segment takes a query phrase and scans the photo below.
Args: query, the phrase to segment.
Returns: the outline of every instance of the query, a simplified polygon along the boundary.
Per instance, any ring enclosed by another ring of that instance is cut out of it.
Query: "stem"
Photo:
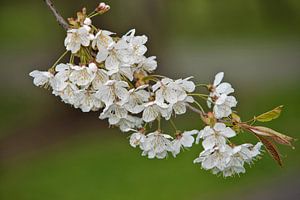
[[[92,17],[93,13],[94,15],[96,11],[94,11],[87,15],[87,16],[89,19],[91,15]]]
[[[175,124],[172,119],[168,120],[170,121],[170,123],[174,129],[175,130],[175,134],[178,130]]]
[[[52,12],[60,26],[61,26],[66,30],[68,30],[69,26],[67,22],[65,20],[57,10],[53,4],[51,0],[44,0],[44,1],[49,8]]]
[[[93,14],[92,12],[90,15],[87,16],[90,18],[92,18],[102,13],[97,12]]]
[[[55,62],[50,69],[50,70],[54,69],[59,62],[68,52],[69,51],[65,51]]]
[[[193,96],[206,97],[210,96],[205,94],[189,93],[191,94],[189,94],[187,95]]]
[[[158,130],[161,131],[161,118],[159,116],[157,120],[158,122]]]
[[[205,114],[204,112],[186,103],[186,107],[190,109],[192,111],[202,116]]]
[[[70,59],[69,63],[74,64],[74,54],[71,53],[70,58]]]
[[[145,123],[143,127],[145,130],[147,126],[148,124],[149,123]]]
[[[205,112],[202,106],[196,101],[193,102],[199,107],[202,112],[202,113],[206,113]]]
[[[158,75],[152,74],[154,75],[150,75],[150,76],[162,78],[166,78],[167,77],[162,75]]]
[[[199,87],[200,86],[207,87],[207,84],[197,84],[194,86]]]

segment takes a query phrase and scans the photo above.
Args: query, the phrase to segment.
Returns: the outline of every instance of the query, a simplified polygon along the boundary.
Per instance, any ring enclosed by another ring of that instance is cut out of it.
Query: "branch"
[[[65,20],[57,10],[54,6],[51,0],[44,0],[46,4],[52,12],[60,26],[61,26],[66,30],[68,30],[69,26],[67,22]]]

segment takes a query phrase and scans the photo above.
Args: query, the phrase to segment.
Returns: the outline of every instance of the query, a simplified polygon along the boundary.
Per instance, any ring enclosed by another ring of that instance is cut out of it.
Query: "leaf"
[[[270,137],[276,142],[280,144],[288,145],[292,147],[292,141],[294,141],[294,138],[291,137],[280,133],[272,129],[266,127],[258,126],[253,126],[249,128],[251,129],[250,130],[256,134],[261,136],[265,136]]]
[[[282,161],[279,153],[276,147],[271,141],[264,137],[260,135],[257,135],[256,133],[256,135],[259,139],[264,145],[270,155],[278,164],[278,165],[282,167]]]
[[[279,106],[270,111],[267,112],[260,115],[256,117],[253,118],[256,120],[262,122],[266,122],[270,121],[279,117],[283,108],[283,105]]]

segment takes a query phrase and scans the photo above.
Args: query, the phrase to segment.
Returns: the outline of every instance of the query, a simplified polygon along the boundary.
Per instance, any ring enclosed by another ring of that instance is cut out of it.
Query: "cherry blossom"
[[[33,83],[37,86],[42,86],[48,83],[49,83],[50,79],[53,77],[53,73],[52,75],[51,73],[46,71],[41,71],[36,70],[32,71],[29,75],[34,78]]]
[[[89,26],[84,25],[84,26],[77,29],[69,29],[67,33],[67,37],[65,39],[65,43],[64,41],[67,50],[72,52],[73,53],[77,53],[79,50],[81,46],[81,45],[86,47],[90,45],[91,40],[95,39],[93,35],[89,33],[91,29]]]
[[[118,127],[121,131],[130,133],[129,144],[133,147],[140,147],[142,155],[152,159],[161,159],[166,158],[170,152],[175,159],[182,149],[195,147],[199,149],[199,156],[193,161],[204,169],[225,177],[238,175],[246,171],[245,164],[250,165],[260,157],[263,144],[274,159],[281,165],[280,155],[272,145],[270,140],[283,144],[291,145],[292,138],[268,128],[259,126],[252,126],[257,121],[266,122],[278,117],[281,111],[282,106],[244,122],[234,109],[237,105],[237,100],[233,95],[234,90],[231,84],[227,82],[223,82],[224,72],[217,73],[212,84],[204,84],[190,77],[174,79],[163,75],[155,74],[158,64],[155,56],[146,57],[148,37],[144,35],[136,35],[136,29],[131,29],[125,34],[119,37],[112,31],[100,29],[93,25],[91,18],[97,15],[103,14],[109,10],[111,6],[101,3],[92,13],[87,14],[85,9],[77,14],[77,19],[69,18],[69,25],[65,26],[67,33],[64,43],[67,50],[48,71],[34,70],[28,74],[33,78],[33,85],[42,86],[52,90],[52,94],[58,97],[65,103],[84,112],[97,112],[100,119],[108,121],[109,126]],[[188,108],[197,113],[192,123],[198,130],[185,131],[181,132],[176,121],[181,115],[186,114]],[[236,144],[232,138],[239,134],[243,135],[246,131],[251,132],[261,141],[255,145],[248,143]],[[165,126],[160,123],[170,124],[174,130],[174,138],[170,135],[164,133]],[[60,63],[62,58],[70,53],[68,63]],[[208,108],[202,108],[203,102],[208,104]],[[202,85],[207,89],[204,94]],[[205,128],[199,128],[203,122]]]

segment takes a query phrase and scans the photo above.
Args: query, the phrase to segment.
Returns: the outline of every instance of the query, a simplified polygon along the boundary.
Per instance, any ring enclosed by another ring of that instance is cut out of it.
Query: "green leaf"
[[[279,117],[283,108],[283,105],[279,106],[270,111],[267,112],[260,115],[256,117],[253,118],[256,120],[262,122],[266,122],[270,121]]]

